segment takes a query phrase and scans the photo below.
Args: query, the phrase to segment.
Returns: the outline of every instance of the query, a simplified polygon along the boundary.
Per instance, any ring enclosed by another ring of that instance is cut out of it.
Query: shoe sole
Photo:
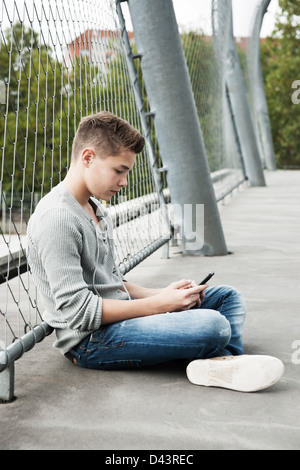
[[[276,383],[282,376],[284,372],[284,364],[277,358],[269,356],[242,355],[229,358],[224,356],[224,359],[206,359],[194,360],[188,365],[186,370],[187,376],[190,382],[196,385],[200,385],[208,387],[219,387],[244,392],[253,392],[267,388]]]

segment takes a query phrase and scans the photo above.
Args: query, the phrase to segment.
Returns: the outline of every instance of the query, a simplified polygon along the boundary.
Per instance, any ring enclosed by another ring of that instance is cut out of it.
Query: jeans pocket
[[[102,326],[91,334],[89,340],[88,349],[93,349],[91,350],[102,348],[108,349],[109,348],[114,348],[119,346],[123,346],[124,340],[124,336],[120,333],[122,329],[122,322],[117,322],[119,323],[110,324]]]
[[[89,343],[97,344],[99,345],[103,343],[107,330],[110,325],[103,325],[105,326],[101,326],[98,330],[96,330],[90,335],[89,339]]]

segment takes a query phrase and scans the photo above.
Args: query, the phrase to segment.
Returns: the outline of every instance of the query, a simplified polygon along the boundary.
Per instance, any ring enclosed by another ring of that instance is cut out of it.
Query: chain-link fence
[[[36,325],[36,314],[40,312],[34,287],[29,273],[16,279],[17,288],[12,289],[9,280],[27,270],[26,249],[26,227],[30,216],[41,197],[65,177],[69,165],[72,140],[82,116],[105,109],[127,120],[134,126],[142,130],[140,110],[138,109],[124,51],[119,21],[113,4],[108,0],[92,1],[21,1],[1,0],[1,30],[0,77],[2,88],[0,135],[2,152],[1,183],[1,321],[0,340],[7,344],[21,335],[24,326]],[[154,170],[146,148],[137,158],[137,162],[128,180],[128,186],[111,201],[110,208],[115,226],[116,260],[121,267],[129,260],[167,233],[169,229],[159,210],[160,202],[153,174]],[[22,303],[24,291],[28,294],[28,302]],[[132,42],[132,32],[128,37]]]

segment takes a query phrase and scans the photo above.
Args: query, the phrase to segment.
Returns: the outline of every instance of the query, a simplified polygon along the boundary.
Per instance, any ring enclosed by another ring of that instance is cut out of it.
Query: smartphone
[[[199,283],[199,285],[203,285],[207,283],[215,273],[213,272],[210,273],[202,280],[203,281]]]

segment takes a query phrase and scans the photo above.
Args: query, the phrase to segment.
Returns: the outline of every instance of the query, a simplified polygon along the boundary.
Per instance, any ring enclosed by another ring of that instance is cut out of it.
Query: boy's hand
[[[205,297],[205,293],[204,290],[202,290],[199,295],[199,299],[197,305],[197,307],[200,307],[201,303]],[[191,280],[189,286],[183,288],[196,287],[198,285],[195,281]],[[208,284],[204,285],[204,289],[205,289],[209,286],[207,285]]]
[[[196,306],[199,307],[201,304],[201,300],[205,297],[203,292],[209,285],[196,285],[195,281],[187,280],[182,280],[180,281],[171,283],[167,288],[163,289],[160,293],[155,296],[160,308],[162,313],[165,312],[179,311],[188,310]]]

